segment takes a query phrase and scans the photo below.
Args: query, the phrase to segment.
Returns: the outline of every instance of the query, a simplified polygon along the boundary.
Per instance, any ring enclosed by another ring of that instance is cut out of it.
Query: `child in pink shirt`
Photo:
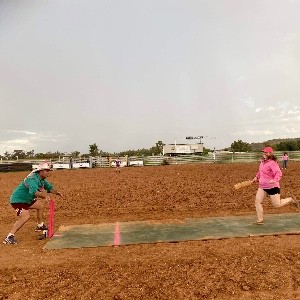
[[[282,176],[282,173],[278,164],[276,158],[273,154],[273,149],[270,147],[265,147],[263,151],[263,157],[260,164],[258,172],[253,180],[255,182],[259,182],[259,186],[256,195],[255,205],[256,209],[257,217],[257,221],[253,224],[261,225],[264,223],[263,218],[263,208],[262,203],[265,197],[269,195],[271,202],[274,207],[281,207],[289,203],[291,203],[297,207],[299,207],[299,202],[294,196],[283,199],[281,199],[280,194],[280,186],[279,182]]]
[[[289,157],[287,153],[285,151],[282,157],[282,169],[287,169],[287,166]]]

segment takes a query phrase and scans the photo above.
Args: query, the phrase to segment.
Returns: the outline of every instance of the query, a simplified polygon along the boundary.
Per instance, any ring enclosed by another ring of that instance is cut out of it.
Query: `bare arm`
[[[63,194],[60,192],[54,189],[51,189],[50,192],[51,193],[59,196],[63,198]]]
[[[38,198],[46,199],[50,197],[49,196],[47,192],[46,194],[44,190],[44,192],[38,191],[35,193],[35,196]],[[57,195],[58,195],[63,198],[63,194],[56,190],[55,189],[51,189],[50,192],[51,193]]]

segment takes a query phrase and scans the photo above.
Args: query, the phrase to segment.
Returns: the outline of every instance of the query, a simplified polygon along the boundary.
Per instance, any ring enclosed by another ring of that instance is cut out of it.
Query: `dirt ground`
[[[37,240],[35,213],[32,212],[30,221],[15,235],[19,242],[16,246],[0,244],[0,299],[111,299],[115,300],[132,299],[218,299],[222,300],[235,299],[300,299],[300,235],[292,235],[240,238],[172,243],[145,244],[125,246],[55,250],[43,250],[46,240],[41,241]],[[234,184],[254,177],[258,168],[257,162],[250,164],[209,164],[122,168],[120,174],[113,169],[54,170],[49,179],[65,196],[64,200],[56,196],[55,231],[60,225],[93,224],[121,221],[180,219],[214,216],[251,215],[256,220],[254,203],[256,184],[237,191],[232,188]],[[14,211],[8,203],[11,192],[27,174],[27,172],[1,173],[0,188],[0,232],[3,239],[10,229],[15,219]],[[291,162],[281,181],[282,196],[286,197],[293,193],[300,198],[300,163]],[[272,208],[267,199],[264,205],[265,213],[294,213],[300,210],[292,206]],[[48,207],[45,212],[45,220],[48,220]]]

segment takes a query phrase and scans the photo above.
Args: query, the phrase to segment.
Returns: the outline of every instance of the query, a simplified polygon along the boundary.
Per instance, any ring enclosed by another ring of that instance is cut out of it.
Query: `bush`
[[[170,165],[170,163],[168,159],[166,158],[162,161],[161,165]]]

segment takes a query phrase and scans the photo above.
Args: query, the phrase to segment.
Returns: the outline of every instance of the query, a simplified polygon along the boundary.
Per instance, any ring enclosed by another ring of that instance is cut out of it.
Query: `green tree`
[[[231,150],[234,152],[247,152],[251,151],[251,147],[249,143],[244,142],[241,140],[237,140],[239,141],[234,141],[231,145]]]
[[[35,156],[36,159],[45,159],[46,158],[46,154],[42,153],[36,153]]]
[[[72,152],[71,153],[72,157],[76,158],[79,157],[80,153],[79,151],[74,151]]]
[[[159,154],[162,154],[163,152],[163,146],[165,145],[162,141],[158,141],[156,144],[157,152],[159,152]]]
[[[165,145],[162,141],[158,141],[155,146],[151,147],[149,150],[145,149],[142,150],[145,150],[145,155],[162,155],[163,151],[163,146]]]
[[[34,155],[34,150],[30,150],[32,151],[27,151],[26,153],[26,157],[29,158],[33,158],[35,154]]]
[[[89,154],[94,157],[99,155],[99,150],[97,145],[96,144],[96,143],[89,145],[90,149],[89,150]]]
[[[11,155],[7,150],[4,154],[4,156],[7,160],[11,159]]]
[[[207,155],[209,152],[213,152],[213,150],[203,147],[203,155]]]
[[[283,141],[285,142],[280,142],[280,143],[275,145],[275,149],[278,151],[294,151],[299,150],[299,148],[298,141]]]
[[[13,159],[24,159],[26,156],[25,152],[22,150],[14,150],[11,157]]]

